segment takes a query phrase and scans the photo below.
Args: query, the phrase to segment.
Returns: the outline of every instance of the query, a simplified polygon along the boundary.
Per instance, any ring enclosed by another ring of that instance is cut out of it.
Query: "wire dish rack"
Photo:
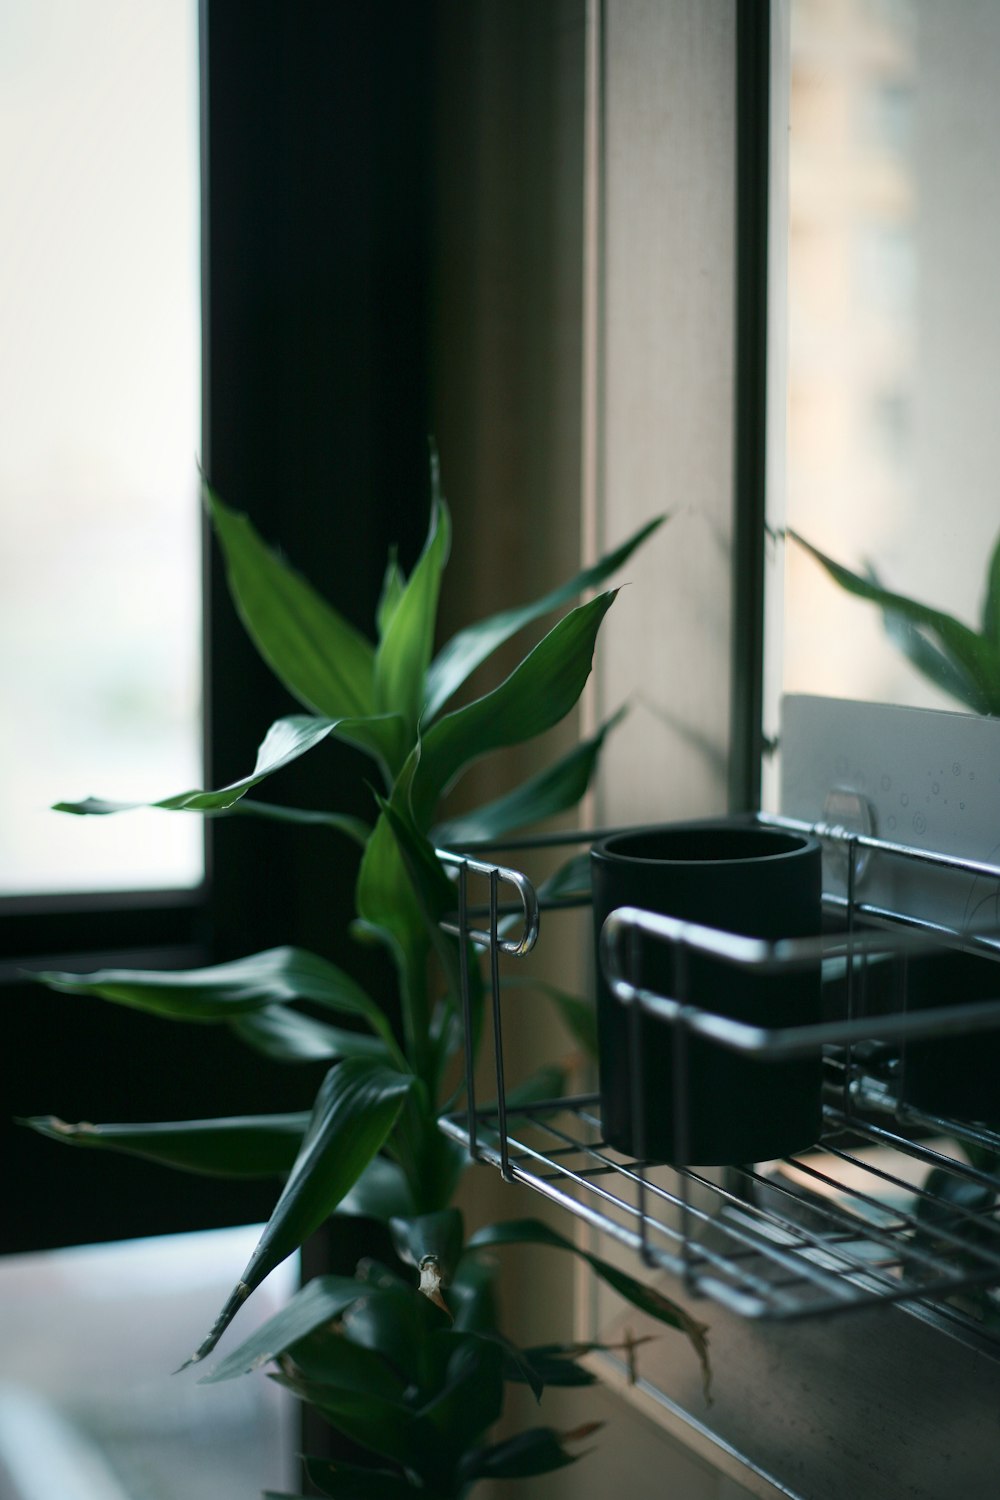
[[[522,1183],[681,1282],[689,1294],[712,1299],[747,1319],[794,1320],[893,1302],[928,1308],[999,1343],[1000,1339],[1000,1141],[1000,975],[999,933],[956,929],[858,896],[859,873],[880,861],[883,878],[867,884],[892,888],[891,870],[922,865],[936,882],[954,876],[1000,894],[1000,867],[896,844],[839,825],[761,814],[762,824],[817,836],[824,846],[826,932],[820,937],[771,944],[629,908],[611,914],[602,937],[602,963],[618,1001],[675,1028],[673,1095],[678,1112],[694,1082],[683,1077],[685,1040],[696,1033],[749,1056],[777,1059],[822,1050],[824,1131],[813,1148],[783,1160],[716,1169],[676,1168],[626,1158],[604,1141],[597,1094],[523,1101],[506,1084],[503,974],[536,947],[542,914],[586,903],[584,853],[573,879],[536,887],[520,869],[496,863],[483,847],[440,854],[456,873],[457,913],[442,926],[460,939],[466,1035],[466,1108],[443,1117],[442,1129],[511,1182]],[[822,961],[825,1018],[820,1024],[766,1031],[697,1007],[685,995],[656,995],[632,983],[639,943],[668,943],[711,954],[726,964],[769,971]],[[474,991],[470,947],[485,950],[486,994],[496,1068],[496,1096],[487,1104],[478,1101],[472,1054]],[[929,1072],[976,1068],[985,1074],[987,1103],[945,1112],[917,1098]],[[973,959],[987,977],[973,998],[929,995],[915,978],[933,954]],[[599,835],[581,834],[508,845],[504,857],[546,846],[590,842]]]

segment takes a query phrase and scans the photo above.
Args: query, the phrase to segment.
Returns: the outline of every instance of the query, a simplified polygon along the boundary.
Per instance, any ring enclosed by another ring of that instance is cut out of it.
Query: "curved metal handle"
[[[516,956],[524,956],[532,950],[538,940],[540,920],[538,897],[533,884],[522,872],[493,863],[484,862],[463,854],[438,849],[436,853],[441,862],[456,868],[464,867],[472,872],[489,878],[495,874],[498,882],[514,887],[520,900],[523,925],[521,935],[516,939],[501,938],[497,933],[496,946],[500,951]],[[464,935],[477,946],[488,948],[494,944],[493,933],[469,927]],[[443,920],[440,925],[444,931],[459,937],[463,936],[459,923]]]

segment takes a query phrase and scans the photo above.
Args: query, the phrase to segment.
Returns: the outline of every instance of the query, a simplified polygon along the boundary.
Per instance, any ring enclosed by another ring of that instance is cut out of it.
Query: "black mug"
[[[597,963],[597,1010],[602,1121],[606,1141],[628,1155],[677,1165],[683,1147],[687,1164],[722,1165],[767,1160],[809,1147],[821,1131],[821,1052],[774,1061],[741,1053],[691,1033],[687,1039],[687,1079],[682,1140],[676,1140],[677,1106],[674,1090],[674,1027],[646,1013],[638,1015],[642,1113],[637,1120],[632,1075],[629,1009],[614,997],[600,966],[600,934],[606,917],[617,908],[630,905],[677,919],[771,941],[819,934],[821,923],[821,848],[815,838],[763,826],[749,816],[641,828],[609,836],[593,846],[591,860]],[[768,1028],[814,1023],[821,1020],[820,961],[767,973],[737,967],[695,950],[688,951],[683,995],[676,995],[675,956],[671,946],[646,936],[639,942],[638,973],[629,977],[643,987],[718,1014]]]

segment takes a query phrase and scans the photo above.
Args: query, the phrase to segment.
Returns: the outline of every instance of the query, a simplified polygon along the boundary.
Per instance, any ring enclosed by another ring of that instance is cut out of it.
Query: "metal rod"
[[[491,942],[489,953],[497,1092],[497,1106],[501,1161],[501,1171],[505,1180],[511,1181],[509,1155],[506,1104],[506,1095],[499,976],[499,950],[501,945],[498,935],[497,895],[499,878],[499,871],[494,868],[490,870],[490,930]]]
[[[469,947],[467,939],[467,868],[463,862],[459,867],[458,884],[459,908],[459,951],[461,998],[463,1015],[466,1083],[466,1098],[469,1126],[469,1154],[474,1161],[479,1160],[477,1137],[477,1118],[475,1084],[475,1055],[471,1006]]]

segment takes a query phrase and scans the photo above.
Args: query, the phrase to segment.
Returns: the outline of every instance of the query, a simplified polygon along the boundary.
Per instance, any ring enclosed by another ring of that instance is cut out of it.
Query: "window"
[[[0,11],[0,189],[5,207],[0,273],[5,335],[0,353],[0,401],[5,415],[0,480],[5,535],[0,592],[0,689],[5,709],[0,751],[0,896],[197,887],[205,873],[200,822],[147,813],[107,820],[57,817],[49,805],[94,794],[145,801],[201,783],[200,522],[196,459],[200,445],[200,361],[197,5],[194,0],[111,0],[91,8],[66,0],[17,0]]]

